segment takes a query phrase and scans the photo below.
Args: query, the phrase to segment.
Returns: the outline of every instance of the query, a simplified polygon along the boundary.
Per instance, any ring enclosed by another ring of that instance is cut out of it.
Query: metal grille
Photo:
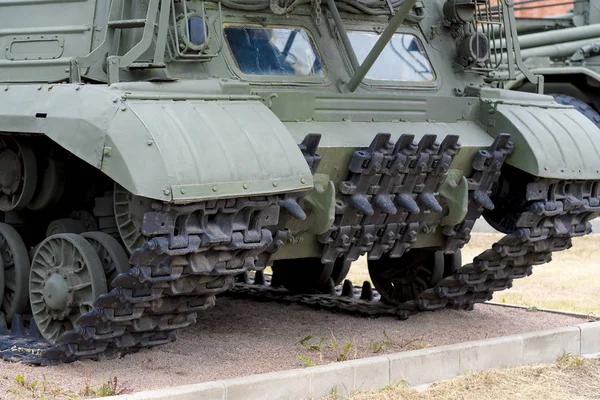
[[[504,6],[498,4],[498,0],[476,0],[476,12],[474,24],[477,28],[476,44],[479,46],[481,41],[487,41],[489,48],[489,56],[485,62],[477,69],[485,71],[497,70],[501,65],[507,61],[504,56],[506,49],[505,14]]]
[[[204,34],[207,42],[202,46],[194,46],[197,48],[189,48],[192,41],[189,29],[190,13],[186,2],[181,2],[181,9],[176,7],[175,0],[171,0],[172,18],[172,29],[169,30],[168,35],[169,44],[167,48],[170,60],[187,61],[194,61],[208,60],[217,56],[222,50],[224,41],[223,30],[220,29],[221,34],[217,43],[217,48],[215,52],[210,52],[210,46],[211,38],[208,26],[210,22],[207,16],[204,0],[200,4],[200,16],[204,22]],[[223,25],[221,2],[218,2],[219,26]],[[180,33],[178,27],[181,23],[185,27]],[[182,12],[179,17],[183,20],[178,21],[177,12]]]
[[[496,71],[510,63],[506,55],[509,32],[509,23],[508,19],[510,11],[506,5],[500,0],[471,0],[475,10],[473,20],[460,28],[458,32],[461,37],[459,44],[459,58],[457,63],[462,69],[482,74],[491,79],[498,79]]]

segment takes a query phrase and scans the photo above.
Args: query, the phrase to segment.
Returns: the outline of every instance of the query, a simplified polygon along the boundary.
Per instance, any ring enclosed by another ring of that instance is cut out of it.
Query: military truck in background
[[[549,16],[542,18],[517,18],[516,22],[522,58],[533,73],[543,76],[545,81],[545,93],[552,95],[558,103],[573,106],[600,127],[600,0],[578,0],[573,2],[571,10],[567,14]],[[527,0],[515,2],[515,10],[521,8],[546,10],[548,15],[552,14],[553,4],[565,4],[561,1],[545,2]],[[536,89],[529,83],[524,75],[519,75],[516,80],[507,82],[505,88],[522,91],[532,92]]]
[[[544,79],[530,72],[521,59],[512,2],[483,0],[64,0],[0,0],[0,209],[3,221],[0,225],[0,294],[3,316],[10,325],[25,314],[49,344],[41,360],[70,360],[168,343],[239,279],[244,290],[248,271],[257,271],[254,286],[261,286],[261,271],[272,265],[272,285],[305,303],[355,313],[385,313],[406,317],[415,312],[447,308],[469,309],[532,273],[533,266],[549,262],[552,252],[570,248],[571,238],[591,232],[589,221],[600,213],[600,152],[597,127],[577,111],[546,96],[496,88],[504,65],[513,76],[520,72],[541,93]],[[476,220],[482,216],[507,236],[463,267],[460,254]],[[364,254],[368,259],[370,277],[382,300],[374,303],[368,284],[359,299],[350,291],[337,292],[354,261]]]

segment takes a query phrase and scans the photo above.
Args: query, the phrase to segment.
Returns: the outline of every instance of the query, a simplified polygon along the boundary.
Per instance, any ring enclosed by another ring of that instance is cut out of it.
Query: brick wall
[[[547,7],[533,9],[527,10],[521,10],[515,11],[516,17],[525,18],[542,18],[548,16],[564,14],[574,7],[571,5],[563,5],[551,7],[552,4],[559,4],[568,2],[568,0],[549,0],[527,4],[520,6],[517,3],[524,0],[516,0],[515,8],[517,9],[520,7],[530,7],[546,5]]]

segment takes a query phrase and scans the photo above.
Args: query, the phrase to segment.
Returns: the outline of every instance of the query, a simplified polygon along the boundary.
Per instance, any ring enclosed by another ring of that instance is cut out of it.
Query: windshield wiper
[[[334,0],[327,0],[329,9],[332,14],[335,23],[346,51],[350,59],[350,62],[354,70],[354,74],[350,80],[345,86],[350,92],[354,92],[358,86],[362,81],[398,29],[403,23],[418,0],[407,0],[403,2],[399,9],[389,22],[387,26],[361,65],[359,65],[357,58],[346,31],[342,20]]]

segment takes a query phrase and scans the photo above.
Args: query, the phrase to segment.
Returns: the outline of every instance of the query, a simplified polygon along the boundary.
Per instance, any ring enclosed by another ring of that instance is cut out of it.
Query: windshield
[[[324,76],[324,70],[321,60],[314,44],[307,32],[300,28],[276,28],[248,26],[227,26],[224,31],[227,41],[235,62],[242,73],[249,75],[284,75],[304,77],[313,76]]]
[[[367,79],[407,82],[414,81],[435,81],[435,75],[432,67],[418,38],[412,34],[400,33],[396,33],[387,45],[366,76]],[[350,31],[348,35],[359,62],[362,63],[379,38],[379,35],[373,32],[368,32]]]

